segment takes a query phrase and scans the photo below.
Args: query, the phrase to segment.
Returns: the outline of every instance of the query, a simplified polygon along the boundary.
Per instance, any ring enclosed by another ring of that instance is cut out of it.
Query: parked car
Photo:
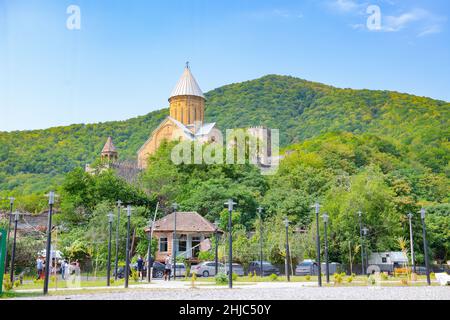
[[[153,268],[152,277],[155,278],[162,278],[164,274],[165,266],[164,264],[156,261],[154,262],[153,263]],[[125,272],[124,267],[120,267],[119,269],[118,267],[118,278],[123,280]],[[147,275],[147,269],[145,265],[143,271],[143,276],[146,277]],[[135,264],[131,267],[137,270],[137,264]],[[130,270],[130,276],[131,274],[131,268]],[[113,276],[115,276],[115,273],[113,273]],[[178,273],[178,268],[177,271]]]
[[[186,274],[186,267],[184,263],[176,263],[176,276],[179,277],[184,277]],[[172,277],[174,273],[174,270],[172,270]]]
[[[191,266],[191,273],[193,273],[197,274],[197,276],[209,277],[210,276],[215,276],[215,267],[216,265],[214,261],[208,261],[195,265]],[[218,263],[218,268],[220,273],[220,270],[225,270],[225,268],[224,264],[220,263]]]
[[[280,273],[279,269],[274,266],[269,262],[263,260],[262,267],[261,269],[260,265],[260,261],[254,261],[249,264],[249,274],[253,274],[254,273],[257,275],[261,275],[261,270],[262,270],[262,274],[263,276],[267,276],[273,274],[280,275]]]
[[[233,263],[232,266],[232,272],[237,275],[240,276],[244,276],[245,274],[243,266],[237,263]],[[227,263],[225,266],[226,274],[230,273],[229,272],[229,266]]]
[[[295,275],[303,276],[306,275],[317,275],[318,273],[318,264],[313,260],[309,259],[305,259],[305,260],[297,265],[295,271]],[[340,263],[332,262],[331,261],[328,265],[329,269],[329,274],[333,274],[339,272],[340,272]],[[322,262],[324,263],[321,263],[321,273],[324,274],[326,273],[326,263]]]

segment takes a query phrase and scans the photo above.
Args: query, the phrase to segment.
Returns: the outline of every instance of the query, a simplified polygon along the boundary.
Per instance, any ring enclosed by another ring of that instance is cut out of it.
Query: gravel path
[[[68,299],[77,300],[228,300],[332,300],[343,299],[368,300],[450,300],[450,287],[378,287],[374,288],[364,287],[331,287],[323,288],[299,286],[272,285],[270,286],[252,286],[236,288],[232,290],[225,288],[177,288],[129,289],[128,291],[88,293],[58,296],[36,297],[31,299],[46,299],[55,300],[60,299],[64,300]]]

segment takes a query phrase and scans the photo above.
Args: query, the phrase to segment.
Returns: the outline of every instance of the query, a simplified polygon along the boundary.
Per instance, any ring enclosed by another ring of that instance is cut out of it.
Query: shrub
[[[353,276],[350,276],[346,279],[348,283],[351,283],[353,280]]]
[[[218,285],[226,285],[228,282],[228,278],[226,274],[221,272],[222,273],[218,273],[215,277],[215,283]]]
[[[14,287],[16,288],[20,286],[21,284],[20,280],[16,280],[15,282],[14,280]]]
[[[408,284],[408,280],[406,278],[402,278],[400,281],[401,284],[407,286]]]
[[[132,269],[131,271],[131,275],[132,279],[136,282],[138,282],[139,278],[139,275],[137,270]]]
[[[311,276],[310,275],[306,275],[305,277],[306,281],[310,281],[311,280]]]
[[[3,287],[5,291],[9,291],[11,290],[13,286],[9,278],[10,277],[5,277],[3,281]]]
[[[334,281],[335,285],[341,284],[343,280],[343,276],[344,278],[343,274],[339,273],[335,273],[333,276]]]
[[[115,280],[114,278],[110,278],[110,284],[114,284]]]
[[[276,274],[272,274],[269,276],[269,280],[272,281],[277,281],[278,280],[278,276]]]
[[[374,285],[376,284],[376,280],[374,276],[375,275],[370,275],[368,278],[368,282],[370,285]]]
[[[383,272],[379,275],[381,275],[381,279],[385,281],[389,279],[387,278],[389,278],[387,273]]]
[[[235,281],[237,280],[238,276],[236,273],[232,273],[232,280]]]
[[[432,279],[436,279],[435,273],[433,272],[430,273],[430,278]]]

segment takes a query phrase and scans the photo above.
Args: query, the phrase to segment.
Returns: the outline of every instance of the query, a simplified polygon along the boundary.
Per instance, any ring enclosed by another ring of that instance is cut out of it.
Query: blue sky
[[[75,123],[91,123],[112,120],[123,120],[168,106],[167,98],[183,70],[185,61],[189,60],[195,77],[205,92],[226,84],[254,79],[267,74],[289,75],[341,87],[395,90],[450,101],[450,3],[446,0],[423,1],[413,0],[304,0],[300,1],[274,0],[176,0],[153,1],[147,0],[0,0],[0,131],[44,128]],[[65,24],[69,16],[66,12],[69,5],[77,5],[81,11],[80,30],[69,30]],[[371,5],[377,5],[381,11],[381,26],[376,30],[369,30],[366,23],[369,16],[366,9]]]

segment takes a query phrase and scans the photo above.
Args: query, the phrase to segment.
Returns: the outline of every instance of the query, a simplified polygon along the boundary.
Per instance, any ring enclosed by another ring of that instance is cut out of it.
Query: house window
[[[386,257],[382,257],[382,263],[387,263],[387,258]]]
[[[192,237],[192,253],[194,257],[197,257],[200,251],[200,246],[199,246],[201,242],[201,237]]]
[[[161,237],[159,240],[159,251],[162,252],[167,252],[168,250],[168,244],[167,237]]]
[[[186,235],[183,235],[179,237],[178,251],[183,252],[185,252],[187,249],[187,239]]]

